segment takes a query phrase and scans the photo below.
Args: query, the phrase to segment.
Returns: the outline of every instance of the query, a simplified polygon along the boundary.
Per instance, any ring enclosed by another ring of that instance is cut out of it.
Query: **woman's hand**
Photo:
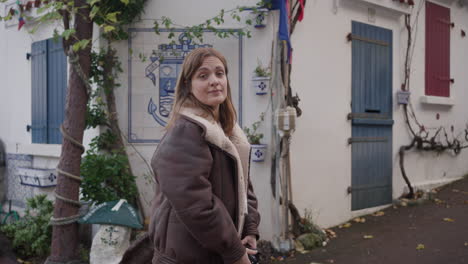
[[[257,248],[257,244],[256,237],[252,235],[248,235],[241,240],[243,241],[241,241],[244,246],[246,246],[247,254],[252,255],[254,255],[258,253]]]
[[[251,264],[250,260],[248,259],[247,252],[242,256],[242,258],[232,264]]]

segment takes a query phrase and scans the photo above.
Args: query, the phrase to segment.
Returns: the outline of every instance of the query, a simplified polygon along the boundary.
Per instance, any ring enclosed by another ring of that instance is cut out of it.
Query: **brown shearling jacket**
[[[248,175],[250,146],[241,129],[236,125],[232,136],[226,137],[220,126],[209,119],[199,115],[192,109],[184,109],[175,124],[165,135],[154,154],[151,164],[155,174],[157,186],[148,233],[133,244],[126,252],[121,263],[186,264],[194,264],[198,263],[209,264],[232,264],[244,255],[245,249],[240,239],[247,235],[259,236],[258,228],[260,216],[257,210],[257,201]]]

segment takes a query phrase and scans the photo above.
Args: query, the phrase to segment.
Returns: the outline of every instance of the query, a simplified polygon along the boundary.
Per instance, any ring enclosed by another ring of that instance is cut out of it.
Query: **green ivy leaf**
[[[85,40],[81,40],[73,44],[72,49],[76,52],[82,49],[85,49],[86,47],[90,42],[90,40],[88,39],[83,39]]]
[[[121,13],[122,12],[117,11],[117,12],[110,13],[106,15],[106,19],[114,23],[117,23],[117,15]]]
[[[129,0],[122,0],[120,1],[126,5],[130,4],[129,3]]]
[[[62,37],[66,40],[67,40],[71,37],[70,36],[76,33],[76,31],[73,27],[72,29],[68,29],[66,30],[62,33]]]
[[[100,1],[101,0],[87,0],[87,3],[92,6],[96,4],[96,3]]]
[[[94,18],[99,11],[100,8],[98,6],[94,5],[91,10],[90,13],[90,18],[93,19],[94,19]]]
[[[104,32],[107,33],[112,31],[115,30],[115,27],[110,25],[106,25],[105,27],[104,25]]]

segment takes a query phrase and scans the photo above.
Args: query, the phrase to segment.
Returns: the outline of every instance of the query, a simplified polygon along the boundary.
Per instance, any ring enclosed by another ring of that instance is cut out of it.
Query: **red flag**
[[[20,30],[25,23],[25,22],[23,17],[20,17],[19,20],[18,26],[18,30]]]
[[[304,16],[304,0],[299,0],[300,6],[300,10],[298,10],[299,14],[298,21],[302,21]]]

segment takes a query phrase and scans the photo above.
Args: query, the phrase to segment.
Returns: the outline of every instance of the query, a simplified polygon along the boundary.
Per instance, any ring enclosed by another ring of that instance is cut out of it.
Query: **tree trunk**
[[[77,141],[82,143],[85,126],[85,116],[88,97],[85,84],[74,67],[70,67],[70,71],[69,78],[65,109],[65,119],[63,125],[64,132]],[[70,224],[53,226],[51,255],[48,260],[52,262],[66,262],[72,260],[77,260],[79,255],[78,244],[78,224],[74,222]],[[64,136],[58,168],[73,175],[80,175],[80,169],[82,149],[73,143]],[[80,9],[75,17],[76,37],[80,40],[92,38],[92,22],[89,18],[90,9],[85,0],[76,0],[74,5]],[[79,192],[80,182],[59,173],[57,182],[56,193],[69,199],[75,200],[79,200]],[[56,198],[54,210],[54,218],[60,218],[72,216],[78,214],[78,207]],[[91,62],[90,56],[91,44],[78,52],[78,62],[84,74],[89,76]]]

